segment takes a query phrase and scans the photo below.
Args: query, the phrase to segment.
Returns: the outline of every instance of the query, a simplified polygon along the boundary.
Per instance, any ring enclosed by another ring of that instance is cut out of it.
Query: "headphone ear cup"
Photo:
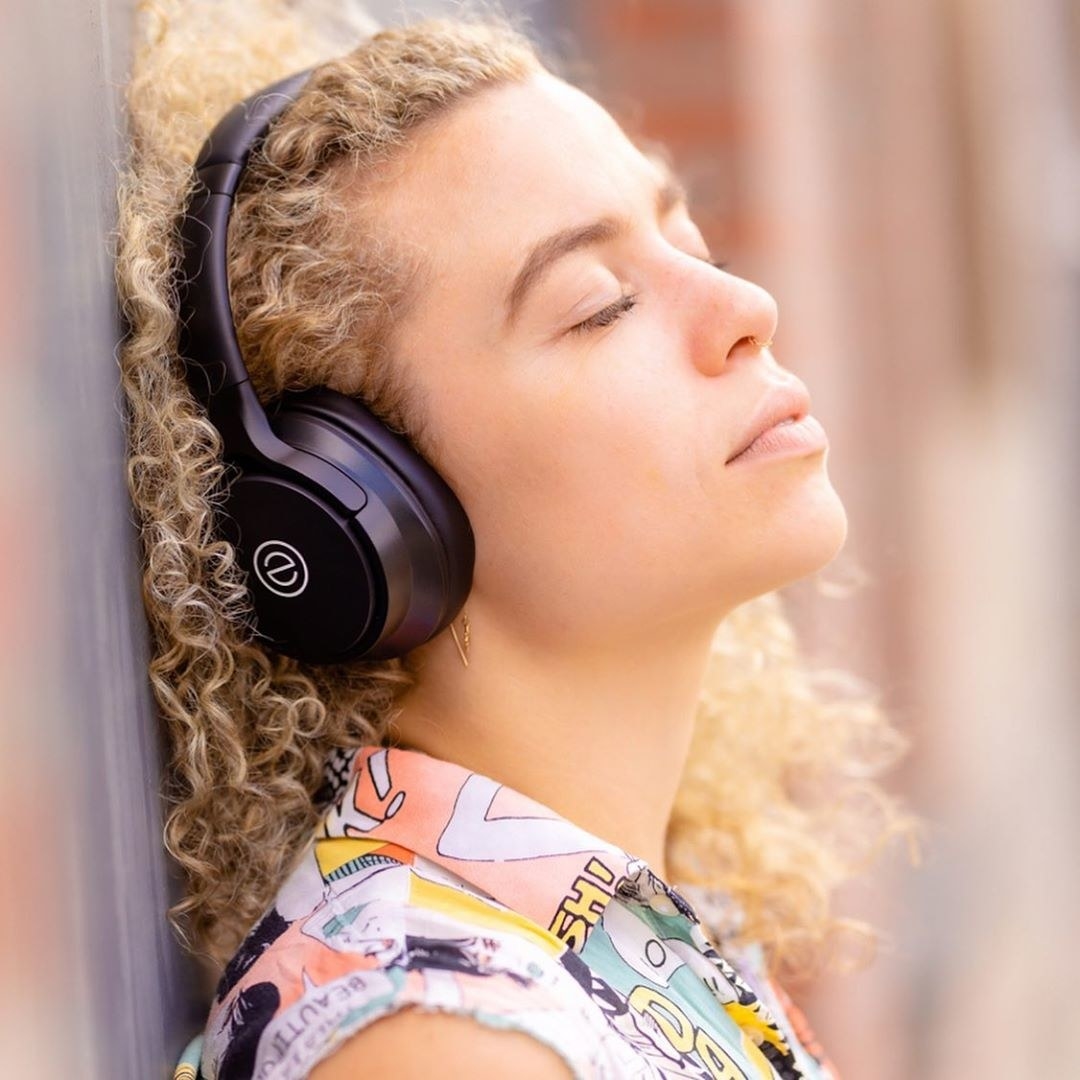
[[[362,653],[377,637],[386,620],[387,600],[385,584],[372,570],[377,561],[355,529],[348,513],[291,480],[256,471],[244,473],[230,486],[223,531],[236,547],[238,561],[246,573],[254,610],[256,632],[277,650],[302,660],[328,663]]]
[[[475,554],[473,531],[454,491],[406,440],[388,429],[365,406],[337,392],[322,388],[285,396],[270,420],[275,434],[289,450],[288,471],[280,475],[270,467],[245,472],[231,486],[227,511],[242,567],[247,571],[258,633],[279,650],[300,659],[326,663],[352,659],[381,659],[404,655],[442,631],[460,611],[471,588]],[[356,496],[343,506],[340,481]]]

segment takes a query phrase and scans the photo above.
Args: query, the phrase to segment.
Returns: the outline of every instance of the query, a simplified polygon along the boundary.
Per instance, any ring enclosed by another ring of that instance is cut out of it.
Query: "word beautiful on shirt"
[[[554,813],[551,809],[486,776],[411,749],[369,747],[355,752],[338,775],[345,786],[271,906],[224,971],[201,1044],[184,1061],[199,1060],[200,1080],[302,1080],[317,1063],[364,1026],[407,1005],[464,1013],[489,1026],[526,1032],[558,1051],[576,1078],[718,1078],[728,1080],[836,1080],[802,1015],[765,973],[759,949],[717,951],[688,900],[654,874],[647,864]]]

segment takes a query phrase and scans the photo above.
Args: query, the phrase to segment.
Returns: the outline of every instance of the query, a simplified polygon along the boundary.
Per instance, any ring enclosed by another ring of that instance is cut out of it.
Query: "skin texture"
[[[571,1080],[571,1071],[557,1052],[525,1032],[489,1029],[466,1016],[444,1013],[426,1013],[410,1008],[376,1021],[353,1036],[309,1074],[311,1080],[355,1080],[359,1077],[393,1077],[397,1080],[430,1080],[431,1076],[447,1080],[502,1080],[510,1076],[523,1080]]]
[[[816,571],[833,559],[846,539],[847,517],[826,473],[826,451],[724,464],[741,445],[751,416],[776,382],[799,382],[748,338],[772,339],[779,313],[766,289],[710,265],[707,245],[683,204],[658,218],[654,204],[663,169],[639,151],[594,99],[545,72],[523,83],[486,90],[421,131],[372,191],[380,224],[421,259],[415,298],[394,331],[390,353],[424,392],[436,465],[462,500],[476,533],[477,563],[467,610],[471,625],[470,667],[464,668],[448,629],[413,655],[420,675],[391,730],[391,740],[465,765],[511,785],[666,872],[663,837],[687,752],[709,646],[718,623],[737,605]],[[530,291],[515,321],[506,325],[504,299],[528,250],[551,233],[609,215],[628,219],[627,230],[563,257]],[[605,326],[578,332],[571,328],[626,294],[637,294],[637,305]]]

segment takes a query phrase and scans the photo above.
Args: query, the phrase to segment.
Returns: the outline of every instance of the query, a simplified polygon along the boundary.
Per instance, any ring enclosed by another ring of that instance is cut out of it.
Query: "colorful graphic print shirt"
[[[411,749],[372,747],[353,752],[340,778],[347,783],[268,911],[251,931],[223,975],[202,1040],[199,1075],[209,1080],[298,1080],[362,1027],[406,1005],[469,1014],[484,1025],[527,1032],[556,1050],[576,1078],[716,1078],[836,1080],[802,1015],[764,971],[759,950],[719,952],[688,899],[656,876],[645,863],[573,824],[532,799],[474,771]]]

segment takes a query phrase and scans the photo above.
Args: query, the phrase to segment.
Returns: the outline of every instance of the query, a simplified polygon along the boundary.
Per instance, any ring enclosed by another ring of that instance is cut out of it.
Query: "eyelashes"
[[[609,325],[634,307],[638,301],[638,293],[624,295],[618,300],[602,309],[592,316],[571,328],[571,333],[578,334]]]
[[[611,324],[635,307],[639,299],[639,293],[625,294],[611,304],[605,307],[588,318],[570,328],[570,334],[583,334]],[[723,270],[729,263],[709,258],[704,260],[715,268]]]

